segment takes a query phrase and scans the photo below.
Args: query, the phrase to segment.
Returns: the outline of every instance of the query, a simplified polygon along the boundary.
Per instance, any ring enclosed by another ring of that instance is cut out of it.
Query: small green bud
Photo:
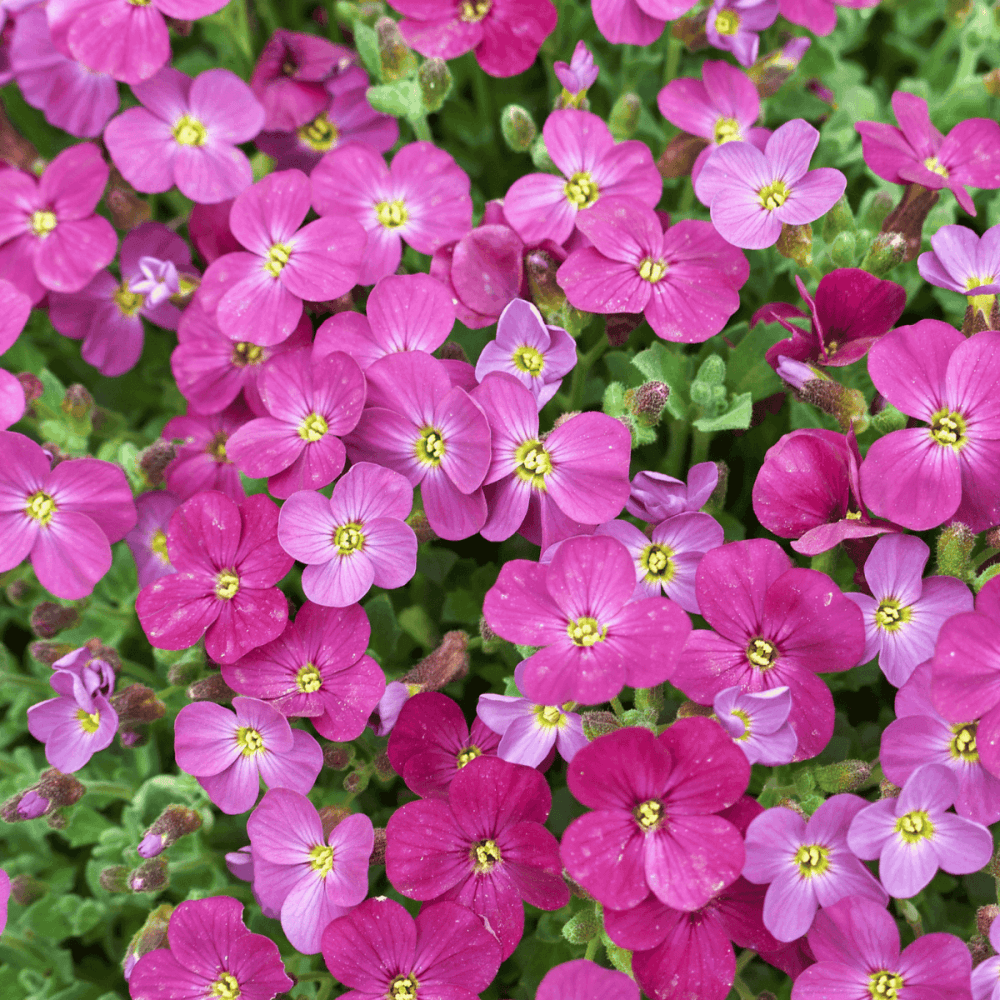
[[[562,935],[570,944],[579,945],[587,943],[602,932],[602,922],[594,906],[590,906],[573,915],[562,927]]]
[[[136,962],[145,954],[166,945],[169,920],[174,908],[171,904],[163,904],[151,912],[142,927],[131,939],[122,964],[126,975],[129,975]]]
[[[831,260],[838,268],[853,267],[857,254],[857,246],[856,235],[852,232],[845,231],[838,234],[834,239],[829,251]]]
[[[99,874],[99,883],[104,890],[110,893],[126,893],[131,891],[128,882],[128,867],[123,865],[105,867]]]
[[[658,713],[656,709],[650,707],[641,709],[630,709],[625,711],[621,718],[622,725],[628,727],[640,727],[649,729],[656,733],[658,718]]]
[[[353,762],[355,758],[355,749],[348,744],[340,744],[332,743],[323,746],[323,754],[324,766],[336,771],[346,770]]]
[[[817,784],[821,790],[829,794],[834,794],[857,791],[869,787],[872,783],[873,764],[859,760],[848,760],[841,762],[816,768],[813,773]]]
[[[713,385],[721,385],[724,383],[726,374],[726,365],[723,359],[716,354],[711,354],[700,366],[696,377],[696,381]]]
[[[512,151],[521,153],[531,151],[538,134],[538,128],[533,118],[528,110],[519,105],[509,104],[503,110],[501,114],[501,130],[504,140]]]
[[[890,192],[885,190],[877,192],[865,213],[863,221],[865,228],[877,232],[891,212],[894,206],[893,198]]]
[[[630,139],[636,133],[642,108],[642,103],[640,98],[637,94],[629,92],[620,96],[612,107],[608,122],[609,128],[614,138],[618,141]]]
[[[970,557],[976,542],[976,537],[969,527],[960,522],[953,522],[942,530],[937,539],[937,571],[939,575],[952,576],[962,580],[970,579],[972,572]]]
[[[871,425],[876,432],[881,435],[904,428],[908,420],[907,416],[891,405],[887,403],[883,409],[872,417]]]
[[[824,218],[822,230],[823,239],[828,243],[833,241],[838,234],[845,232],[855,232],[856,226],[852,210],[846,196],[842,196]]]
[[[372,774],[372,765],[366,764],[355,769],[345,777],[343,784],[344,790],[355,795],[359,794],[367,788]]]
[[[530,149],[530,153],[533,165],[540,171],[552,173],[560,173],[548,154],[543,137],[539,135],[535,140]]]
[[[792,225],[784,223],[779,237],[774,248],[783,256],[794,261],[802,267],[807,268],[813,264],[812,247],[812,229],[810,224],[798,225]]]
[[[416,59],[412,51],[406,46],[396,21],[389,17],[381,17],[374,26],[378,36],[378,47],[381,64],[381,78],[383,82],[392,82],[410,77],[417,71]]]
[[[612,942],[606,933],[602,933],[602,941],[608,958],[617,970],[626,974],[632,977],[632,952],[621,948]]]
[[[907,250],[907,241],[901,233],[893,232],[891,233],[880,233],[873,241],[866,255],[861,264],[861,268],[877,277],[883,277],[902,262],[905,258]]]
[[[422,63],[418,71],[418,79],[421,89],[424,107],[427,113],[432,113],[440,110],[449,95],[452,88],[452,76],[445,60],[435,57],[426,60]]]

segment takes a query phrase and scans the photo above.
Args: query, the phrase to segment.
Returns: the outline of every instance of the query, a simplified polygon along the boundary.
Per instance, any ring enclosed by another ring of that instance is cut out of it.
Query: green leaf
[[[693,422],[695,428],[704,432],[714,432],[728,430],[747,429],[750,425],[752,410],[752,398],[751,393],[747,392],[736,397],[726,412],[717,416],[698,419]]]
[[[624,400],[625,389],[619,382],[612,382],[606,388],[603,396],[602,407],[604,413],[613,417],[618,417],[626,412],[626,408]]]
[[[375,110],[397,117],[413,118],[423,114],[422,92],[418,83],[413,80],[405,79],[389,84],[381,84],[369,87],[366,93],[367,100]]]
[[[77,805],[71,812],[68,824],[60,833],[69,843],[73,847],[78,847],[97,842],[103,832],[114,825],[102,815],[85,805]]]
[[[662,342],[658,341],[632,358],[632,364],[649,380],[663,381],[671,389],[665,410],[676,419],[686,418],[688,408],[687,404],[689,379],[687,358],[670,350]]]
[[[377,31],[370,26],[357,19],[353,25],[354,40],[357,51],[365,67],[373,78],[381,78],[381,57],[379,51]]]
[[[397,620],[394,608],[388,595],[383,593],[368,600],[363,606],[371,625],[371,646],[382,663],[393,654],[402,631]]]
[[[420,605],[412,605],[399,613],[398,619],[399,624],[405,632],[428,650],[432,649],[437,643],[438,633],[434,622],[425,608]]]

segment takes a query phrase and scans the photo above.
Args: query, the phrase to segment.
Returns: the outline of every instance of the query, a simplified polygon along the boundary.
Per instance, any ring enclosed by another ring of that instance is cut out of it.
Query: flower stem
[[[690,462],[691,466],[707,461],[711,442],[714,435],[710,432],[705,432],[695,429],[693,436],[692,451]]]
[[[120,799],[131,801],[135,795],[135,791],[131,786],[120,783],[112,782],[98,782],[88,782],[86,788],[87,792],[93,794],[101,794]]]
[[[417,140],[433,142],[433,136],[427,118],[426,114],[421,114],[406,118],[413,130]]]
[[[614,712],[617,717],[622,717],[624,713],[624,709],[618,697],[614,697],[610,703]]]
[[[587,377],[592,366],[603,354],[607,349],[609,343],[606,336],[602,333],[596,344],[583,354],[578,356],[578,360],[573,372],[571,386],[569,410],[573,411],[580,410],[583,404],[584,391]]]
[[[48,692],[50,688],[48,683],[42,679],[23,674],[3,673],[0,676],[0,683],[12,685],[16,687],[20,687],[39,692]]]
[[[660,471],[676,478],[681,476],[690,433],[690,425],[684,420],[675,419],[669,423],[669,442],[666,455],[660,466]]]
[[[683,44],[681,40],[671,35],[668,40],[668,47],[664,67],[663,84],[664,86],[671,82],[677,76]]]
[[[599,946],[601,945],[600,934],[596,935],[588,942],[584,959],[593,961]]]
[[[739,973],[737,973],[734,978],[733,987],[742,1000],[756,1000],[755,994],[747,987]]]

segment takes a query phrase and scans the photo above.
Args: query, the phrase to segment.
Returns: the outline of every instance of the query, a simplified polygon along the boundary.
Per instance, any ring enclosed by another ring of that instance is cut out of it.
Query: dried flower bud
[[[220,673],[214,673],[188,686],[187,697],[193,701],[210,701],[220,704],[230,703],[237,694],[225,682]]]
[[[163,473],[166,468],[176,456],[176,448],[171,442],[164,439],[158,439],[141,452],[137,461],[137,465],[150,487],[160,486],[164,481]]]
[[[515,152],[529,152],[538,135],[538,128],[529,111],[521,106],[509,103],[503,110],[501,114],[501,131],[504,139],[510,149]]]
[[[161,856],[150,859],[134,869],[128,877],[128,887],[132,892],[153,893],[163,890],[168,886],[169,882],[168,868],[166,859]]]
[[[438,537],[431,527],[424,511],[420,510],[415,510],[406,519],[406,523],[412,528],[417,538],[418,543],[421,544],[434,540]]]
[[[705,27],[707,20],[707,12],[703,10],[695,14],[679,18],[672,23],[670,31],[672,37],[677,38],[687,47],[689,51],[694,52],[709,46]]]
[[[984,536],[984,542],[987,547],[996,549],[1000,547],[1000,526],[995,526],[988,529]]]
[[[785,222],[775,246],[776,250],[783,256],[794,261],[802,267],[807,268],[813,264],[812,249],[812,229],[810,224],[798,225],[791,225]]]
[[[795,393],[797,398],[814,406],[837,419],[845,433],[854,425],[857,431],[861,432],[868,426],[869,416],[867,403],[860,391],[848,388],[830,378],[817,368],[782,355],[778,359],[776,372]]]
[[[677,178],[690,175],[695,161],[702,151],[707,148],[709,144],[708,140],[682,132],[670,140],[656,163],[657,168],[662,176],[667,179]]]
[[[937,541],[937,574],[951,576],[964,580],[968,579],[972,572],[970,558],[976,542],[976,535],[962,522],[954,522],[942,529]]]
[[[642,109],[642,100],[637,94],[629,92],[622,95],[617,99],[611,110],[608,121],[609,129],[616,140],[621,141],[632,138],[637,128]]]
[[[796,37],[790,39],[781,49],[775,50],[759,58],[747,71],[747,75],[756,85],[761,98],[773,96],[789,78],[796,69],[811,43],[809,39],[802,37]]]
[[[137,850],[140,856],[147,859],[156,857],[182,837],[196,831],[202,824],[202,816],[198,811],[184,806],[173,804],[167,807],[147,830]]]
[[[11,895],[19,905],[27,906],[41,898],[48,892],[48,886],[44,883],[30,875],[18,875],[11,879]]]
[[[92,395],[82,384],[74,383],[67,388],[63,399],[60,405],[63,412],[67,414],[75,420],[82,421],[93,411],[95,403]]]
[[[917,257],[921,249],[923,226],[929,213],[940,198],[940,192],[926,188],[918,184],[908,184],[898,205],[885,219],[881,228],[881,234],[900,234],[906,243],[902,261],[910,261]],[[863,263],[861,268],[871,270]],[[875,271],[870,271],[877,276],[882,276]],[[874,242],[871,250],[875,249]]]
[[[865,761],[859,760],[849,760],[816,768],[813,772],[818,786],[823,791],[830,794],[858,791],[870,786],[873,769],[873,765]]]
[[[150,913],[145,923],[130,941],[123,963],[123,975],[127,981],[137,961],[144,955],[166,945],[169,920],[174,908],[171,904],[162,904]]]
[[[424,108],[429,113],[437,112],[442,107],[451,91],[452,87],[452,76],[445,60],[435,57],[425,59],[418,71],[418,81],[420,85]]]
[[[86,789],[84,785],[72,775],[63,773],[55,768],[50,768],[43,772],[35,786],[39,795],[49,800],[55,808],[73,805],[79,801],[85,793]]]
[[[973,966],[975,966],[994,954],[993,950],[988,939],[979,934],[974,934],[967,943]]]
[[[612,712],[604,711],[590,711],[582,714],[582,726],[584,734],[588,740],[592,742],[602,736],[615,731],[622,727],[617,718]]]
[[[879,784],[879,799],[898,798],[902,789],[883,777]]]
[[[650,381],[643,384],[634,390],[629,390],[626,394],[626,399],[631,413],[642,424],[648,427],[653,427],[659,422],[670,395],[670,389],[668,385],[660,381]]]
[[[125,865],[108,866],[102,870],[99,876],[99,883],[104,890],[110,893],[126,893],[131,891],[128,882],[128,869]]]
[[[26,406],[30,408],[31,404],[42,396],[44,391],[44,386],[36,376],[29,372],[22,372],[15,375],[20,384],[25,396]]]
[[[611,347],[620,347],[627,343],[630,335],[640,324],[645,317],[640,313],[610,313],[605,316],[605,332]]]
[[[403,676],[400,680],[406,684],[420,684],[423,691],[439,691],[451,682],[466,677],[469,667],[468,648],[469,634],[460,630],[446,632],[438,647]]]
[[[49,800],[39,795],[36,789],[32,788],[16,794],[4,802],[0,810],[0,818],[5,822],[11,823],[25,821],[41,817],[53,807]]]
[[[369,865],[373,866],[385,864],[386,844],[386,829],[377,827],[374,830],[374,843]]]
[[[984,87],[989,95],[993,97],[1000,97],[1000,69],[993,69],[983,76],[983,82]]]
[[[171,665],[167,673],[167,681],[172,686],[185,686],[194,682],[203,671],[204,664],[197,659],[187,659]]]
[[[11,582],[5,589],[5,593],[9,601],[16,606],[20,606],[26,603],[31,596],[33,591],[32,586],[25,580],[18,579]]]
[[[389,83],[404,79],[413,75],[417,68],[416,58],[407,46],[395,20],[389,17],[381,17],[374,26],[378,37],[378,47],[381,63],[381,77],[383,81]]]
[[[43,601],[32,610],[29,621],[32,631],[41,638],[48,639],[53,637],[65,629],[74,627],[79,621],[79,612],[73,607],[64,607],[53,602]]]
[[[323,747],[324,766],[336,771],[346,770],[353,763],[355,756],[354,748],[349,745],[337,744],[328,744]]]
[[[34,642],[29,644],[29,652],[32,657],[39,662],[50,666],[64,656],[73,651],[74,647],[66,643]]]
[[[153,690],[141,683],[132,683],[110,698],[110,703],[118,715],[121,723],[138,723],[147,724],[162,718],[167,710],[164,702],[158,698]]]
[[[469,363],[468,357],[463,346],[456,341],[448,340],[437,351],[436,356],[442,360],[451,360]]]
[[[351,810],[343,806],[327,806],[322,808],[318,811],[321,821],[324,839],[328,839],[331,832],[342,821],[351,815]]]
[[[976,914],[976,922],[979,933],[985,937],[988,937],[991,926],[998,915],[1000,915],[1000,907],[996,904],[989,904],[978,908]]]
[[[116,168],[112,166],[110,172],[109,187],[105,200],[114,225],[119,230],[130,231],[152,218],[152,210],[148,202],[142,199]]]

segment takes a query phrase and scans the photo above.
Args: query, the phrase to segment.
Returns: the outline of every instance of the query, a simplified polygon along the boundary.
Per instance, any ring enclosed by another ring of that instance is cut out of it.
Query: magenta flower
[[[0,553],[0,572],[11,569],[29,557],[40,584],[56,596],[70,601],[86,597],[110,568],[112,560],[110,545],[119,540],[136,524],[136,511],[131,490],[120,468],[110,463],[89,458],[63,461],[51,469],[49,458],[39,445],[16,432],[0,431],[0,535],[5,540]]]
[[[180,505],[180,499],[168,491],[145,492],[136,498],[137,524],[124,536],[136,563],[139,587],[145,587],[158,579],[174,572],[167,549],[166,531],[172,514]]]
[[[580,40],[576,44],[569,64],[562,61],[556,61],[553,65],[554,74],[568,95],[575,99],[586,92],[596,81],[599,75],[599,68],[595,65],[594,58],[584,41]]]
[[[6,926],[8,918],[8,903],[11,893],[11,887],[10,878],[4,870],[0,869],[0,933],[1,935]]]
[[[276,533],[278,509],[270,499],[259,494],[248,498],[238,505],[217,491],[202,492],[184,503],[172,516],[167,532],[167,549],[176,571],[141,589],[135,607],[141,624],[151,644],[160,649],[187,649],[205,635],[207,655],[217,663],[232,663],[247,652],[276,638],[284,630],[288,616],[287,601],[275,584],[288,572],[293,562],[279,547]]]
[[[704,462],[690,467],[687,482],[654,471],[639,471],[632,480],[630,496],[626,504],[626,512],[653,525],[682,513],[700,511],[718,485],[719,469],[714,462]]]
[[[776,368],[781,356],[804,362],[828,366],[845,366],[863,357],[874,343],[894,326],[905,308],[906,292],[901,286],[893,282],[879,279],[865,271],[853,268],[841,268],[826,275],[820,280],[814,300],[797,274],[795,279],[799,292],[808,309],[808,313],[786,303],[772,303],[757,309],[751,320],[751,328],[760,322],[777,322],[792,334],[792,338],[773,345],[766,352],[767,362]],[[788,320],[807,317],[810,321],[810,332]]]
[[[700,718],[682,718],[658,737],[643,728],[625,728],[600,737],[577,753],[567,772],[570,792],[592,811],[572,821],[562,837],[561,855],[569,875],[606,906],[614,910],[630,909],[642,902],[650,892],[672,909],[691,911],[704,906],[712,896],[739,876],[745,858],[739,829],[716,814],[734,803],[746,789],[750,772],[748,761],[715,722]]]
[[[743,66],[751,66],[757,58],[759,46],[759,32],[773,24],[779,13],[779,0],[715,0],[707,13],[705,29],[708,43],[715,48],[732,53]]]
[[[845,898],[819,913],[808,939],[817,961],[798,976],[792,990],[793,1000],[827,1000],[832,997],[890,996],[889,990],[897,991],[897,996],[933,997],[937,1000],[967,1000],[970,994],[971,956],[964,942],[949,934],[933,933],[922,935],[900,952],[899,931],[893,917],[883,907],[865,898]]]
[[[592,12],[599,31],[610,43],[621,44],[648,45],[659,38],[667,21],[675,20],[688,12],[695,4],[689,0],[592,0]]]
[[[864,161],[876,175],[890,182],[903,185],[915,183],[934,190],[950,188],[964,211],[976,216],[975,206],[964,186],[991,189],[1000,188],[1000,125],[994,120],[983,118],[966,119],[954,127],[946,138],[930,122],[926,100],[908,93],[897,90],[890,100],[900,128],[873,122],[858,122],[855,127],[861,136]]]
[[[371,461],[403,474],[413,487],[420,485],[424,508],[432,530],[445,539],[462,539],[477,533],[486,521],[486,502],[480,487],[490,466],[490,426],[479,408],[462,388],[453,387],[445,364],[418,350],[390,354],[373,363],[366,371],[368,394],[366,407],[356,428],[345,440],[352,462]]]
[[[931,284],[969,296],[971,305],[974,297],[993,296],[1000,292],[1000,226],[993,226],[980,237],[973,231],[963,226],[945,224],[931,238],[932,251],[921,254],[917,262],[920,275]]]
[[[168,65],[146,82],[133,84],[133,91],[143,107],[131,108],[109,122],[103,136],[112,160],[125,178],[139,191],[159,193],[175,186],[194,202],[213,203],[235,197],[252,183],[251,163],[237,145],[253,139],[262,128],[264,113],[248,86],[229,70],[215,68],[202,73],[195,80]]]
[[[822,217],[842,197],[847,181],[840,171],[830,168],[809,169],[809,161],[819,141],[819,132],[800,118],[780,126],[768,140],[764,152],[747,142],[728,143],[715,150],[706,162],[695,183],[696,194],[703,203],[710,206],[712,221],[723,238],[739,247],[761,249],[771,246],[778,240],[783,224],[802,225]]]
[[[871,445],[861,469],[861,482],[871,511],[914,530],[927,530],[955,517],[977,533],[1000,521],[1000,460],[995,442],[1000,439],[1000,334],[988,331],[966,340],[956,329],[938,320],[925,320],[893,330],[870,350],[869,372],[878,391],[899,410],[930,425],[899,430],[883,436]]]
[[[303,730],[293,729],[278,710],[265,702],[253,698],[235,697],[232,711],[213,702],[201,701],[187,705],[179,712],[175,722],[175,755],[179,769],[196,777],[211,799],[223,811],[231,816],[251,809],[258,798],[260,778],[271,788],[283,788],[306,794],[311,790],[323,765],[322,751],[315,739]]]
[[[973,1000],[996,1000],[1000,995],[1000,953],[987,958],[979,963],[971,972],[971,983]],[[989,933],[990,944],[995,951],[1000,952],[1000,924],[994,919],[990,926]]]
[[[763,538],[725,544],[705,554],[697,571],[696,590],[701,614],[715,631],[695,630],[675,666],[670,682],[699,704],[710,704],[720,691],[733,685],[752,694],[782,686],[790,687],[793,701],[792,724],[798,739],[797,760],[813,758],[825,747],[833,732],[834,710],[831,691],[816,673],[845,671],[859,663],[865,643],[861,611],[842,594],[831,578],[815,570],[795,568],[777,543]]]
[[[445,695],[435,692],[421,692],[406,700],[391,731],[387,751],[391,765],[412,791],[425,798],[446,798],[451,781],[469,762],[482,755],[496,755],[500,737],[476,717],[470,730],[458,705]]]
[[[237,504],[244,499],[245,493],[236,467],[228,457],[226,447],[229,437],[252,417],[252,413],[242,401],[238,400],[221,412],[207,415],[193,414],[171,418],[164,427],[161,436],[164,440],[180,440],[175,457],[166,467],[164,474],[168,489],[184,500],[206,490],[219,490]]]
[[[370,628],[365,611],[357,604],[341,609],[329,609],[307,602],[299,609],[294,623],[290,623],[277,639],[222,667],[222,675],[227,684],[238,692],[267,702],[287,717],[308,717],[320,735],[334,741],[350,741],[361,735],[369,717],[385,691],[385,678],[377,663],[365,653],[370,637]]]
[[[106,696],[111,693],[107,686],[89,691],[85,680],[68,671],[59,670],[53,674],[51,682],[59,697],[34,704],[27,709],[28,730],[34,738],[45,744],[45,755],[49,764],[65,774],[71,774],[85,766],[93,755],[111,745],[118,729],[118,716]]]
[[[583,732],[581,716],[561,706],[536,704],[525,698],[484,693],[479,696],[476,716],[502,738],[496,753],[501,759],[530,767],[538,767],[553,759],[556,749],[568,763],[587,742]]]
[[[14,345],[26,325],[31,312],[32,302],[30,297],[9,281],[0,279],[0,354],[4,353]]]
[[[209,263],[226,253],[239,251],[242,247],[229,230],[229,216],[234,199],[228,199],[211,205],[197,204],[192,206],[188,219],[188,230],[191,240],[203,258]]]
[[[359,223],[368,235],[357,282],[367,286],[395,272],[400,263],[403,240],[420,253],[432,254],[443,245],[461,237],[470,228],[472,207],[468,177],[448,153],[427,142],[415,142],[403,147],[395,155],[390,169],[381,154],[365,143],[349,142],[327,154],[312,172],[313,206],[325,220],[343,225],[352,222]]]
[[[484,346],[476,363],[476,379],[482,383],[490,372],[506,372],[531,391],[539,410],[556,394],[564,378],[577,363],[576,341],[561,327],[547,325],[536,307],[523,299],[515,297],[503,309],[498,319],[496,337]]]
[[[864,565],[864,578],[873,596],[859,592],[845,594],[863,611],[866,641],[862,659],[866,662],[878,655],[880,669],[894,687],[901,688],[918,664],[932,657],[937,636],[944,622],[951,616],[974,610],[971,591],[961,580],[948,576],[921,577],[931,552],[926,544],[914,536],[894,534],[878,539]]]
[[[295,949],[304,954],[317,954],[320,950],[323,931],[332,920],[344,915],[364,899],[368,891],[368,869],[375,836],[371,821],[364,813],[346,816],[326,835],[319,813],[305,795],[289,788],[275,788],[268,791],[246,822],[251,844],[254,892],[265,910],[279,911],[282,929]]]
[[[384,693],[373,711],[369,721],[369,726],[377,736],[388,736],[395,726],[403,706],[414,694],[419,693],[421,685],[415,684],[405,684],[399,681],[391,681],[386,686]]]
[[[165,997],[240,997],[246,1000],[272,1000],[276,995],[292,988],[294,982],[285,974],[276,943],[264,936],[248,932],[242,921],[243,904],[229,896],[218,896],[181,902],[171,914],[166,936],[171,950],[159,948],[145,954],[135,964],[128,981],[132,1000],[161,1000]]]
[[[26,398],[21,384],[17,377],[4,369],[0,369],[0,431],[5,430],[21,419],[25,412]]]
[[[542,44],[556,27],[557,11],[551,0],[391,0],[390,5],[404,15],[399,27],[407,44],[424,56],[451,59],[473,50],[480,68],[493,77],[510,77],[526,71],[533,63]]]
[[[559,244],[566,242],[578,221],[603,197],[629,196],[652,210],[660,197],[663,182],[645,143],[633,140],[616,144],[606,124],[596,115],[576,109],[565,109],[550,113],[542,130],[547,152],[563,176],[535,173],[522,177],[511,186],[504,200],[504,214],[525,243],[537,243],[548,238]]]
[[[93,143],[82,143],[64,150],[49,163],[39,179],[22,171],[5,170],[0,195],[0,275],[38,303],[48,290],[62,292],[79,291],[114,258],[118,239],[109,221],[93,213],[108,181],[109,169]]]
[[[431,354],[444,343],[454,326],[455,312],[450,295],[440,282],[425,274],[389,275],[379,280],[369,295],[365,314],[349,311],[337,313],[322,324],[316,334],[314,356],[317,360],[335,351],[348,353],[364,371],[375,361],[391,353],[417,350]]]
[[[745,836],[746,860],[742,875],[751,882],[768,885],[763,912],[765,927],[780,941],[791,942],[808,932],[819,907],[827,907],[844,898],[862,898],[884,906],[888,900],[886,891],[861,863],[848,846],[847,835],[852,819],[869,804],[857,795],[839,794],[827,799],[808,820],[792,810],[782,807],[768,809],[750,823]]]
[[[577,227],[594,245],[575,250],[560,267],[556,279],[575,308],[598,313],[642,313],[658,336],[669,341],[701,342],[721,331],[732,314],[739,308],[739,291],[750,274],[745,256],[722,237],[711,224],[696,220],[679,221],[664,231],[655,212],[631,198],[608,197],[580,216]]]
[[[788,719],[792,708],[792,696],[788,687],[779,687],[757,693],[744,692],[738,686],[719,691],[713,702],[715,717],[734,742],[744,753],[751,764],[761,763],[767,766],[778,766],[790,763],[794,759],[798,743],[797,736]]]
[[[780,15],[791,23],[805,27],[815,34],[821,36],[826,36],[832,33],[837,23],[837,6],[860,9],[876,6],[881,0],[780,0]]]
[[[289,555],[306,564],[302,579],[303,590],[310,601],[330,607],[346,607],[360,601],[373,585],[392,590],[408,583],[416,571],[417,538],[405,520],[412,508],[412,489],[404,475],[363,461],[354,465],[336,484],[330,499],[315,492],[303,491],[293,494],[283,506],[278,523],[278,540]]]
[[[520,559],[504,563],[496,584],[485,594],[484,615],[492,631],[515,643],[542,647],[525,661],[522,692],[538,704],[560,704],[568,700],[597,705],[616,696],[623,686],[652,687],[671,677],[690,631],[690,620],[677,604],[657,596],[631,601],[635,588],[635,570],[627,549],[613,538],[594,536],[570,538],[562,544],[548,567]]]
[[[536,994],[536,1000],[568,1000],[573,997],[579,1000],[639,1000],[639,992],[635,982],[627,975],[620,971],[606,969],[589,960],[577,959],[554,966],[543,977]]]
[[[392,814],[386,828],[386,874],[395,889],[407,897],[434,902],[448,900],[467,906],[487,923],[501,942],[505,959],[514,951],[524,932],[523,901],[545,910],[557,910],[569,902],[569,889],[563,880],[558,841],[544,826],[551,808],[551,793],[544,777],[533,769],[492,757],[482,757],[463,768],[449,785],[446,799],[427,799],[403,805]]]
[[[353,1000],[382,1000],[386,997],[417,997],[421,1000],[472,1000],[492,982],[501,963],[501,945],[471,910],[450,901],[422,907],[416,920],[396,901],[383,898],[367,899],[353,911],[329,924],[322,935],[322,951],[325,963],[335,978],[351,989]]]

